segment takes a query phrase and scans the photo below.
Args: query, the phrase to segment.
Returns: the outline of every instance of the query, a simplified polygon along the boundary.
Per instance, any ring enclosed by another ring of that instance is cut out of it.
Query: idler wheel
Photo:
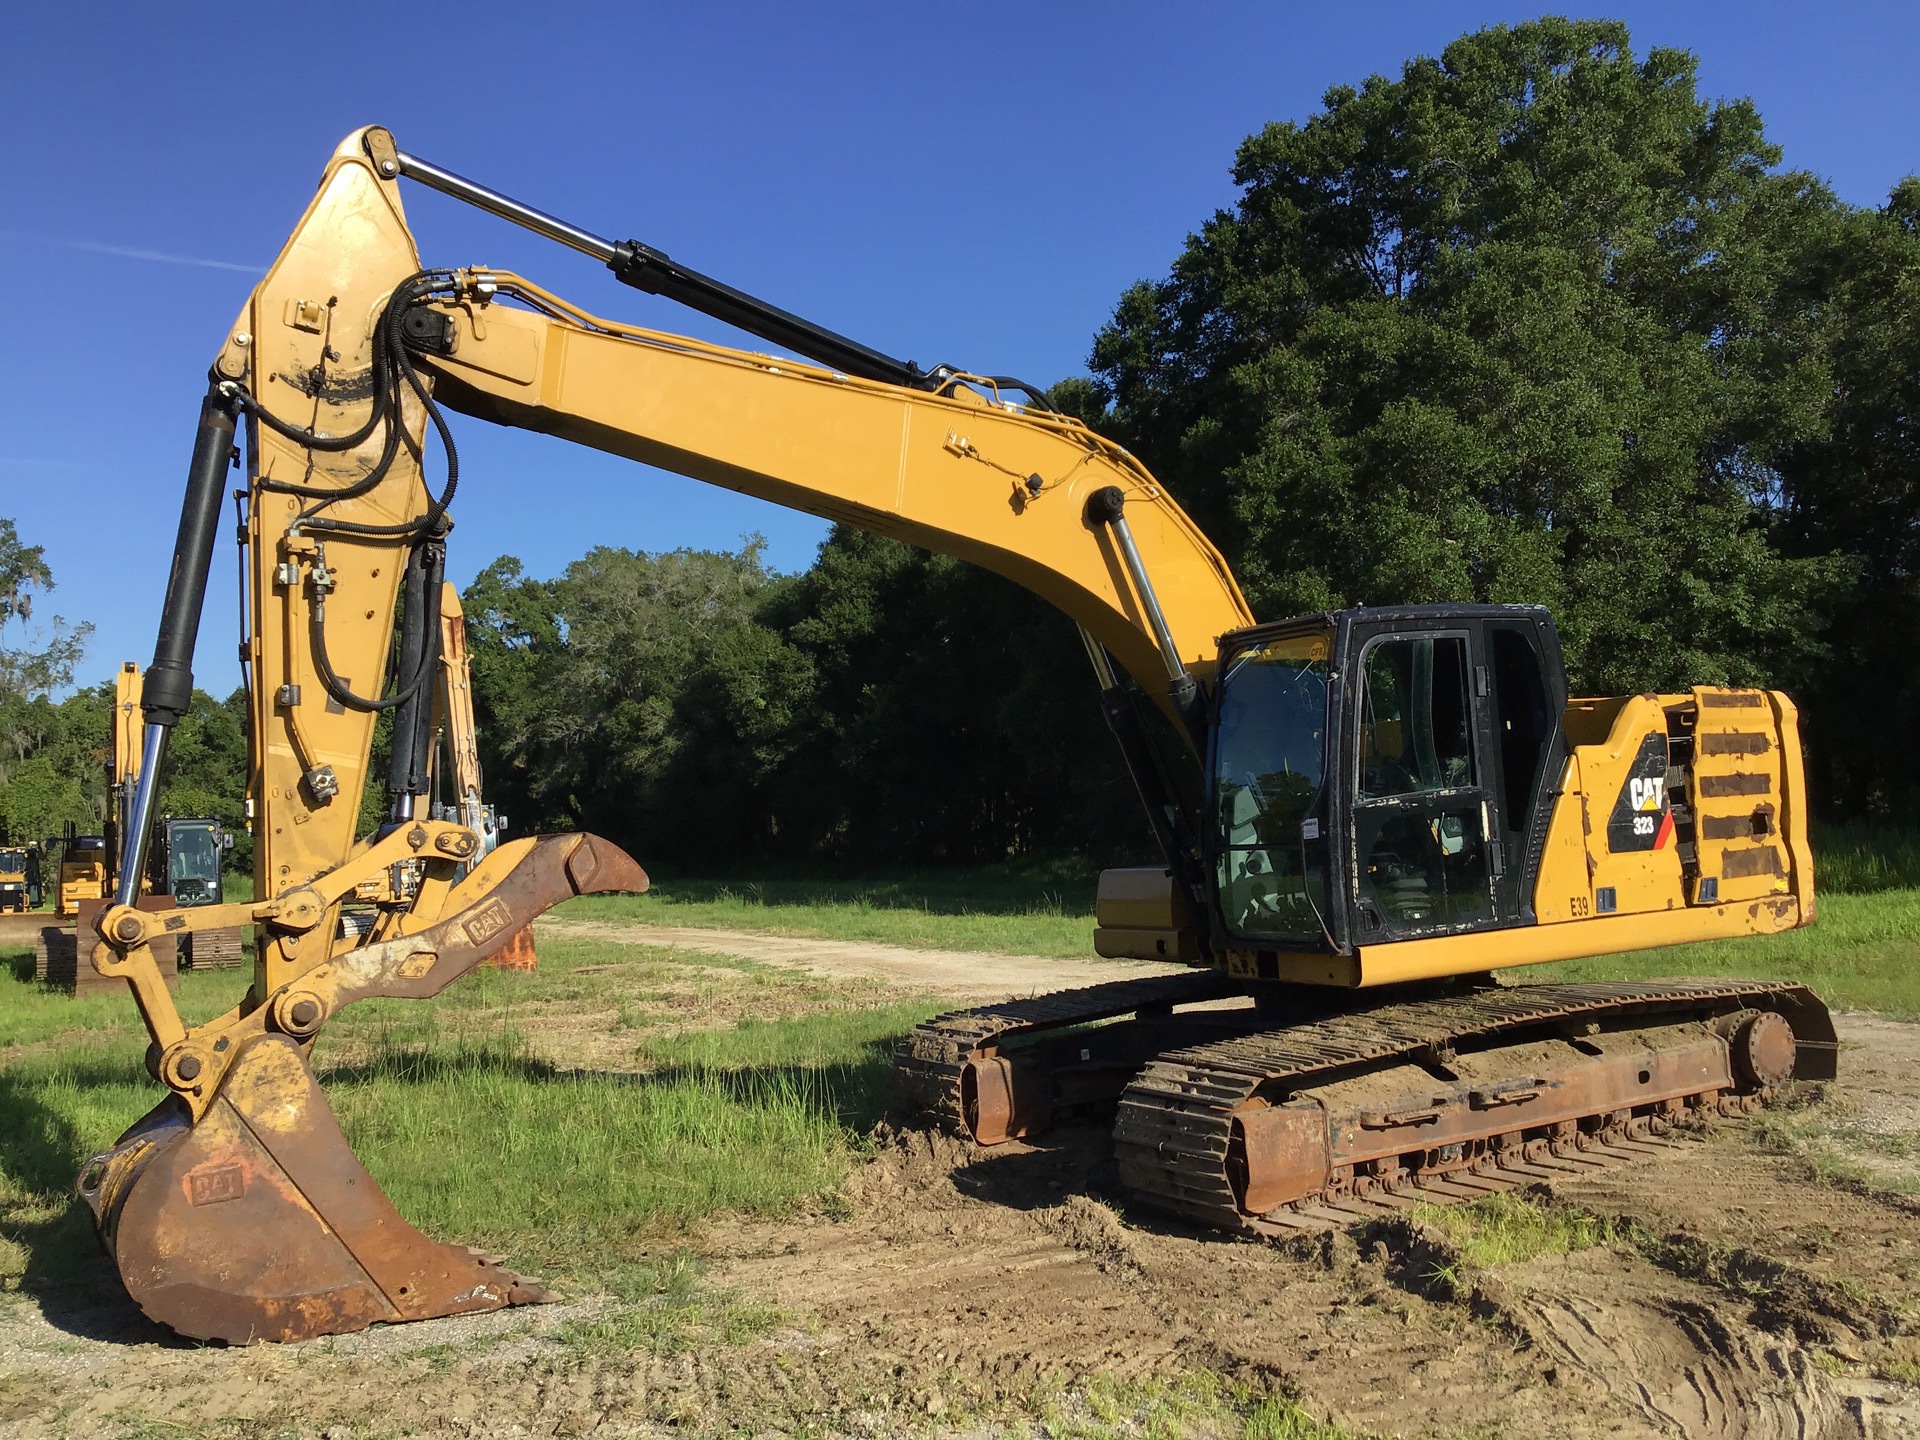
[[[991,1052],[970,1057],[961,1075],[962,1120],[973,1142],[983,1146],[996,1145],[1045,1129],[1051,1117],[1051,1082],[1045,1067]]]
[[[1793,1076],[1797,1058],[1797,1045],[1791,1024],[1777,1012],[1761,1011],[1744,1020],[1728,1038],[1735,1073],[1749,1086],[1763,1088],[1781,1084]]]

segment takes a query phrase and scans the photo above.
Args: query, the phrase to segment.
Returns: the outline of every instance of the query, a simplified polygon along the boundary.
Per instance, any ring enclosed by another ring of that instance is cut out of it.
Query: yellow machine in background
[[[462,824],[479,838],[475,854],[454,872],[458,879],[497,848],[508,821],[482,798],[481,771],[463,614],[457,586],[442,582],[438,602],[439,641],[430,727],[433,738],[423,777],[425,792],[416,797],[416,805],[426,805],[431,819]],[[414,909],[426,866],[420,859],[407,859],[358,884],[354,897],[363,909],[347,918],[346,927],[377,941],[399,932]],[[519,926],[482,964],[487,967],[532,971],[538,964],[531,924]],[[449,802],[438,798],[450,781],[454,798]]]
[[[1757,1108],[1791,1078],[1831,1076],[1837,1047],[1825,1007],[1801,986],[1738,981],[1495,985],[1491,969],[1805,924],[1814,908],[1799,741],[1792,705],[1773,692],[1704,688],[1681,695],[1570,701],[1552,619],[1536,606],[1373,607],[1257,624],[1220,554],[1139,461],[1012,378],[911,366],[729,288],[636,241],[606,241],[404,153],[377,127],[342,143],[298,227],[222,342],[204,405],[156,654],[143,688],[142,762],[117,900],[97,921],[96,970],[128,979],[152,1036],[163,1102],[84,1171],[79,1186],[131,1292],[148,1314],[188,1335],[236,1340],[297,1338],[537,1300],[539,1287],[408,1227],[348,1149],[307,1061],[327,1018],[367,996],[426,998],[496,953],[538,912],[573,894],[644,889],[642,870],[606,840],[572,833],[487,846],[456,738],[454,812],[432,812],[436,677],[455,648],[441,608],[456,451],[447,410],[553,435],[954,555],[1013,579],[1080,625],[1107,718],[1160,841],[1161,863],[1102,880],[1099,948],[1186,961],[1184,971],[944,1015],[915,1029],[897,1057],[906,1099],[984,1145],[1036,1132],[1070,1111],[1111,1109],[1121,1178],[1149,1203],[1231,1232],[1275,1233],[1357,1214],[1402,1190],[1444,1200],[1551,1173],[1578,1150],[1630,1145],[1693,1113]],[[191,657],[236,431],[247,439],[244,540],[256,900],[149,915],[133,905],[159,759],[192,691]],[[797,362],[595,317],[517,274],[423,268],[400,203],[405,176],[604,260],[623,283],[685,303],[808,359]],[[226,1015],[189,1027],[158,981],[152,939],[245,921],[260,928],[251,990]],[[375,720],[392,714],[383,825],[357,836]],[[371,930],[342,920],[360,886],[405,871]],[[428,429],[447,458],[444,483],[422,474]],[[1063,757],[1093,736],[1047,735]]]
[[[55,908],[58,916],[68,918],[76,917],[82,902],[102,900],[111,893],[107,841],[104,835],[79,834],[72,827],[63,839],[48,841],[48,850],[58,848],[59,857]]]
[[[9,909],[17,913],[38,905],[38,858],[27,846],[0,846],[0,912]]]
[[[484,799],[464,618],[457,587],[444,582],[440,600],[440,662],[436,697],[447,760],[444,779],[436,768],[435,789],[450,780],[453,800],[433,805],[433,819],[458,822],[480,837],[479,851],[469,868],[496,849],[509,821]],[[533,928],[528,924],[519,927],[501,949],[484,962],[487,966],[530,971],[538,967]]]
[[[146,864],[135,880],[135,896],[164,895],[181,909],[224,904],[224,860],[234,841],[222,823],[209,817],[178,817],[167,815],[148,819],[149,833],[144,849]],[[126,828],[131,822],[142,771],[141,671],[136,662],[123,662],[118,671],[107,783],[112,820],[104,850],[108,865],[105,882],[110,892],[118,877],[113,867],[123,851]],[[230,925],[181,936],[177,959],[183,968],[230,968],[242,964],[244,939],[240,926]]]

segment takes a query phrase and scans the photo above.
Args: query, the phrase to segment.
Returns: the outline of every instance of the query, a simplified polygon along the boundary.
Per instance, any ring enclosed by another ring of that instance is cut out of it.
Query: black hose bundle
[[[239,407],[260,423],[306,449],[338,453],[364,444],[384,422],[386,429],[380,456],[366,476],[343,487],[315,486],[260,477],[259,488],[316,501],[296,518],[294,525],[317,531],[373,536],[427,536],[440,530],[458,484],[458,455],[449,425],[416,369],[404,337],[407,311],[453,283],[450,271],[422,271],[396,286],[374,331],[372,356],[373,408],[366,421],[352,434],[332,436],[291,424],[270,413],[246,389],[234,385],[229,392]],[[442,491],[419,519],[384,527],[329,519],[320,513],[333,504],[369,493],[385,478],[403,442],[419,458],[405,432],[402,411],[403,382],[418,397],[446,453],[447,479]]]
[[[399,645],[389,663],[393,692],[380,699],[358,696],[332,666],[325,639],[325,604],[330,585],[321,578],[316,585],[308,621],[315,669],[330,697],[348,709],[376,713],[410,705],[434,669],[438,577],[444,574],[444,537],[450,526],[445,517],[458,485],[458,455],[450,428],[418,373],[406,342],[405,320],[409,311],[434,293],[450,290],[453,276],[448,271],[422,271],[396,286],[374,331],[372,356],[373,408],[366,421],[350,435],[330,435],[291,424],[267,411],[252,394],[236,384],[225,388],[240,409],[276,433],[309,450],[338,453],[362,446],[384,423],[385,432],[379,457],[367,475],[345,486],[327,487],[256,477],[258,488],[311,501],[289,528],[331,534],[393,538],[410,549],[404,569],[408,590]],[[418,461],[422,453],[405,433],[402,386],[409,388],[420,401],[446,451],[446,485],[418,519],[389,526],[332,519],[322,514],[329,506],[371,492],[387,475],[403,443]],[[324,546],[316,553],[316,573],[324,577]],[[414,657],[410,667],[401,656]]]

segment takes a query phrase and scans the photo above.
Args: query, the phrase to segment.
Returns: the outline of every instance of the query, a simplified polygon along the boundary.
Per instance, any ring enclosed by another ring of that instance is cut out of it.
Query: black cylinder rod
[[[140,772],[122,837],[115,899],[119,904],[132,904],[143,871],[159,774],[168,733],[189,710],[193,688],[192,662],[224,496],[225,474],[231,462],[237,411],[234,403],[216,381],[203,400],[153,661],[143,680],[142,707],[145,720]]]

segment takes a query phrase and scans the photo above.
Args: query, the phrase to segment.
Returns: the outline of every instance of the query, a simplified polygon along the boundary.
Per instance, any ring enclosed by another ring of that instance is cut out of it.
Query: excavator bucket
[[[300,1340],[390,1323],[485,1311],[548,1299],[543,1288],[467,1247],[433,1242],[405,1220],[354,1155],[308,1063],[311,1038],[279,1031],[265,1019],[231,1036],[231,1055],[197,1121],[181,1095],[171,1095],[82,1170],[77,1187],[131,1295],[149,1317],[189,1337],[239,1343]],[[593,837],[546,837],[489,893],[419,935],[347,952],[300,980],[300,991],[332,1009],[370,995],[429,996],[509,943],[525,921],[574,893],[645,890],[647,877],[626,854]]]

